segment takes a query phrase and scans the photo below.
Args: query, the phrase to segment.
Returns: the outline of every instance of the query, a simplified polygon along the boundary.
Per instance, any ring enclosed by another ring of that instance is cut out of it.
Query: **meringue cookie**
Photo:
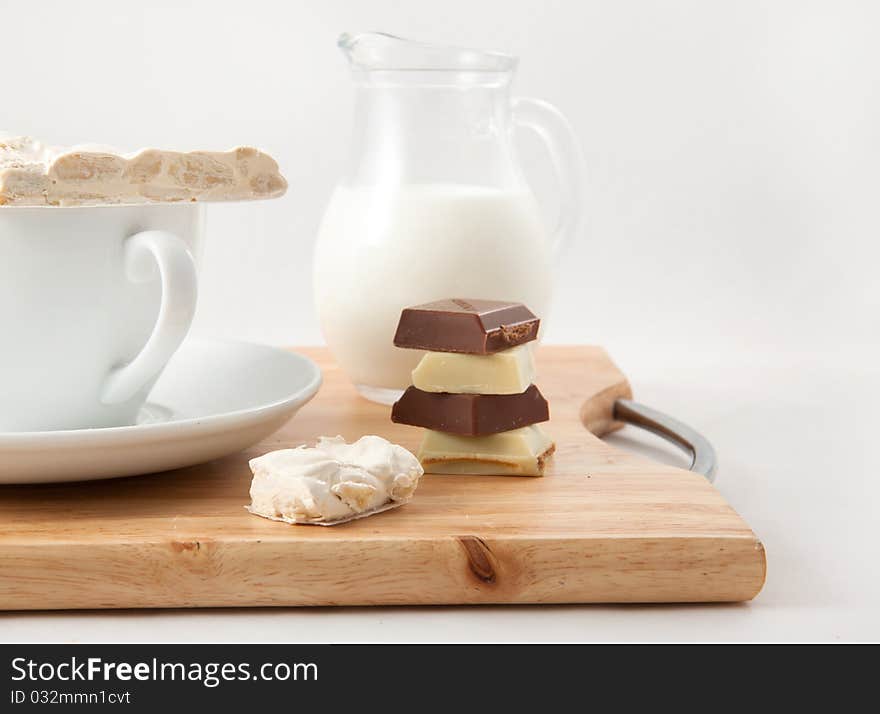
[[[11,136],[0,133],[0,205],[51,206],[66,206],[194,201],[231,201],[273,198],[284,194],[288,185],[273,158],[254,148],[240,147],[224,152],[193,151],[189,152],[168,151],[149,148],[130,153],[121,153],[109,147],[94,145],[54,147],[25,136]]]
[[[423,471],[418,459],[404,448],[375,435],[368,435],[349,445],[342,437],[320,437],[315,447],[304,446],[270,452],[249,462],[253,475],[250,491],[251,505],[247,508],[252,514],[290,523],[337,524],[383,511],[403,504],[411,499]]]

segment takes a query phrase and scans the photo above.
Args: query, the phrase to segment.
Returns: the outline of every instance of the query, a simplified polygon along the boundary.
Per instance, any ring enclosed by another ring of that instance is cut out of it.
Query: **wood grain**
[[[0,487],[0,609],[412,604],[741,601],[754,597],[763,585],[766,567],[763,547],[752,531],[702,476],[619,451],[595,437],[617,426],[610,417],[614,398],[632,396],[626,379],[599,347],[542,347],[538,355],[539,385],[551,404],[552,420],[546,427],[558,445],[544,478],[425,475],[414,500],[402,508],[336,527],[292,526],[255,517],[244,511],[251,476],[246,460],[267,451],[313,441],[320,435],[340,434],[349,440],[374,432],[415,451],[422,430],[390,423],[389,409],[360,399],[322,348],[305,349],[324,369],[325,382],[318,396],[276,434],[244,453],[188,469],[120,480],[61,485]]]

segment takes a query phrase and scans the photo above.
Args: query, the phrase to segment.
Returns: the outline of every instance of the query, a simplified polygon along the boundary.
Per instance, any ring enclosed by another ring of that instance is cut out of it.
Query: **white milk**
[[[422,353],[393,347],[392,341],[402,308],[448,297],[499,299],[524,302],[539,317],[546,313],[551,293],[551,274],[548,241],[533,195],[526,191],[510,191],[474,186],[427,184],[392,189],[338,187],[325,213],[316,249],[315,264],[316,301],[325,338],[342,369],[366,394],[371,388],[404,389],[410,382],[410,374]]]

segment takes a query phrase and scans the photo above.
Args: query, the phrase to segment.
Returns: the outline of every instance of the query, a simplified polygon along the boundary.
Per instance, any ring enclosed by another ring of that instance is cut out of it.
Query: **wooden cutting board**
[[[416,450],[422,430],[390,423],[389,409],[360,399],[323,348],[302,349],[324,369],[325,383],[317,397],[276,434],[244,453],[196,467],[142,477],[66,485],[0,487],[0,609],[127,608],[241,606],[745,601],[754,597],[763,585],[766,567],[763,546],[748,526],[701,475],[656,463],[609,446],[596,437],[616,428],[611,411],[615,398],[631,396],[628,381],[598,347],[542,347],[538,355],[539,385],[551,404],[552,420],[546,427],[558,445],[544,478],[425,475],[411,504],[369,518],[334,527],[292,526],[255,517],[244,511],[251,475],[246,461],[269,450],[315,441],[317,436],[340,434],[350,440],[371,432]]]

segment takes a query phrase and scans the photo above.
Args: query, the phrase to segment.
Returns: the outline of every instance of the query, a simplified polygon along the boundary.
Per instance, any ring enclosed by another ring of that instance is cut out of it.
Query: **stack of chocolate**
[[[539,319],[520,303],[480,300],[449,299],[405,309],[401,315],[394,341],[397,347],[428,351],[411,374],[413,383],[393,406],[392,421],[427,428],[418,456],[426,472],[453,474],[543,475],[545,461],[556,447],[538,424],[549,419],[548,403],[533,382],[535,372],[531,342],[537,338]]]

